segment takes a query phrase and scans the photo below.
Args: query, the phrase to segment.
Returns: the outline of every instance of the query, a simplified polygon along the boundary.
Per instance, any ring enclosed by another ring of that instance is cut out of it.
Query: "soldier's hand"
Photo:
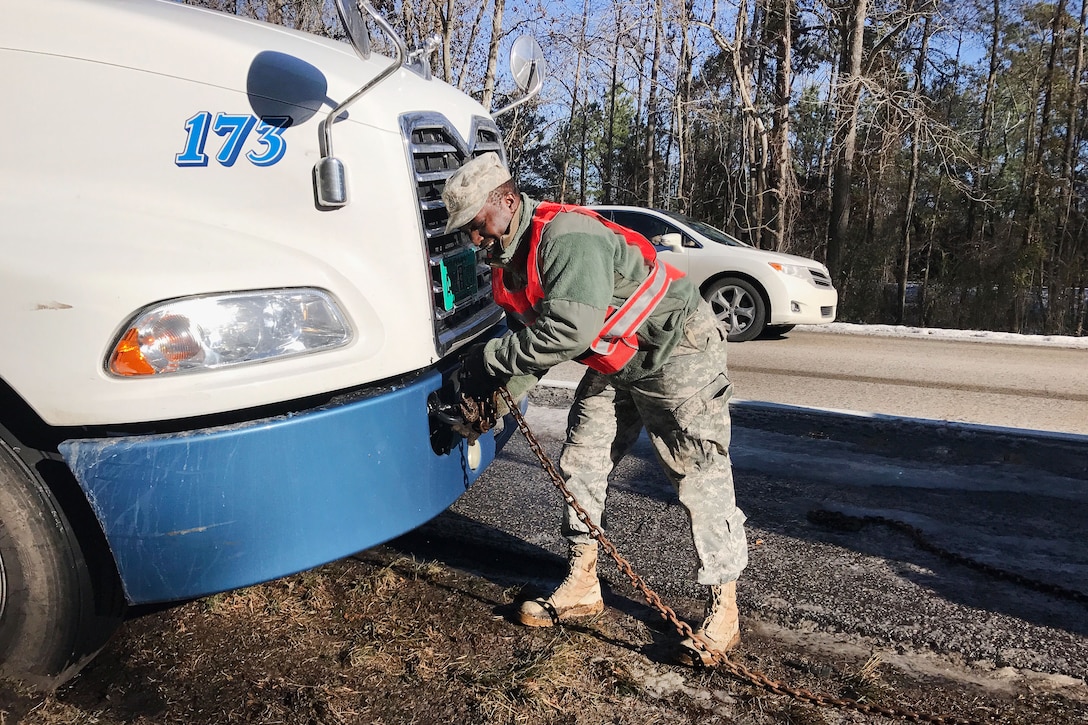
[[[502,382],[487,372],[484,357],[484,343],[478,343],[469,347],[461,359],[461,367],[456,376],[456,384],[458,392],[462,395],[477,399],[490,398],[495,391],[501,386]]]

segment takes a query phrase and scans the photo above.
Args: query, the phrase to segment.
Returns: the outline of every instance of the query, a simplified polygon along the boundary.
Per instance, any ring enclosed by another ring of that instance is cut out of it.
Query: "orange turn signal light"
[[[178,371],[180,365],[203,353],[199,343],[194,337],[189,318],[182,315],[166,314],[151,319],[129,329],[116,345],[110,361],[110,372],[123,376],[139,376]]]
[[[129,376],[151,375],[157,372],[154,367],[150,364],[142,353],[139,338],[139,331],[135,328],[130,328],[118,342],[111,357],[109,364],[110,371],[118,375]]]

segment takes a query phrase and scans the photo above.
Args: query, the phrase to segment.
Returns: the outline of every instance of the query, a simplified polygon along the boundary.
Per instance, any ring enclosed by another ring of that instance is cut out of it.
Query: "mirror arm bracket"
[[[396,50],[395,58],[382,71],[330,111],[320,124],[321,158],[314,168],[315,188],[318,204],[323,207],[338,208],[348,205],[348,194],[345,168],[343,163],[333,155],[331,126],[345,109],[397,70],[404,62],[407,51],[403,41],[380,13],[367,0],[360,0],[358,6],[374,19],[384,32],[394,43]]]

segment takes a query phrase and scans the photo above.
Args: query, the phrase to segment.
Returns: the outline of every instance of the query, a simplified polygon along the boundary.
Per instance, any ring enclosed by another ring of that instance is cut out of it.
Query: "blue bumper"
[[[515,428],[509,419],[498,439],[490,433],[479,439],[481,458],[475,471],[467,463],[465,441],[443,456],[431,450],[426,398],[443,383],[439,372],[430,372],[398,386],[387,386],[360,399],[337,406],[229,426],[168,434],[67,440],[60,449],[97,516],[113,554],[128,601],[133,604],[185,599],[257,583],[317,566],[389,540],[426,522],[452,504],[487,466]]]

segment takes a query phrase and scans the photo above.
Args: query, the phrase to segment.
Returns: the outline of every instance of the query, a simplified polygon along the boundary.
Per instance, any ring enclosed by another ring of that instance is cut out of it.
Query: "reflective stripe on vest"
[[[544,298],[537,265],[537,250],[544,228],[558,213],[573,212],[593,217],[617,234],[621,235],[627,243],[637,247],[650,268],[646,278],[620,308],[608,307],[604,325],[587,350],[578,360],[597,371],[607,374],[618,372],[634,355],[638,348],[637,329],[648,319],[665,295],[672,280],[684,276],[681,271],[657,259],[655,248],[641,235],[606,219],[591,210],[578,206],[541,202],[530,221],[529,249],[526,262],[527,284],[523,290],[508,290],[504,284],[502,268],[492,270],[492,287],[494,300],[506,310],[517,315],[529,326],[536,320],[537,306]]]

